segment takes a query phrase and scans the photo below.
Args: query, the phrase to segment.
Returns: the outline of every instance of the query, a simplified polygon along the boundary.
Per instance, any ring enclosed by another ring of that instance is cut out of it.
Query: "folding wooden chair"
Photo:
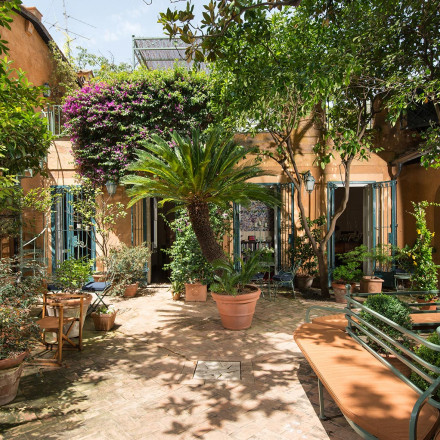
[[[83,310],[83,302],[86,296],[82,294],[64,294],[60,295],[44,293],[42,317],[36,322],[39,326],[42,332],[42,342],[47,348],[41,355],[53,350],[56,345],[56,350],[52,358],[37,357],[31,362],[46,365],[62,365],[62,355],[63,349],[73,349],[82,350],[82,332]],[[79,316],[65,316],[65,309],[70,308],[68,305],[63,304],[62,299],[80,299]],[[77,341],[73,340],[70,334],[76,322],[79,322],[79,336]],[[53,308],[55,316],[47,316],[47,307]],[[48,340],[49,332],[56,341]]]

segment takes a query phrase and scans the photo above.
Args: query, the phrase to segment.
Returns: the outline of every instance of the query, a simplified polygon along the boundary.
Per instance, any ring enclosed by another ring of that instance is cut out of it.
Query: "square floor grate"
[[[193,377],[194,379],[211,380],[241,380],[241,363],[237,361],[227,362],[229,361],[198,361],[195,369]]]

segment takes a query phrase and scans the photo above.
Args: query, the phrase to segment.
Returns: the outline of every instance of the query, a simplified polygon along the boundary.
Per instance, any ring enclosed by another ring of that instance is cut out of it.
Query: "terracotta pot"
[[[23,362],[29,352],[25,352],[14,358],[0,360],[0,406],[9,403],[15,399],[18,389],[20,379],[24,365]]]
[[[80,317],[80,299],[76,298],[71,298],[63,297],[62,293],[58,294],[53,294],[47,301],[48,304],[47,309],[47,316],[57,316],[58,309],[50,306],[50,302],[61,302],[63,305],[63,313],[64,317]],[[83,313],[81,326],[83,327],[89,305],[90,305],[94,297],[90,294],[86,294],[86,296],[83,301],[83,308],[82,313]],[[69,334],[70,337],[79,337],[79,322],[75,322]],[[64,325],[64,329],[67,333],[67,331],[71,323]],[[46,334],[46,339],[49,343],[49,331]],[[52,339],[56,340],[56,335],[54,334]]]
[[[295,283],[299,290],[300,289],[310,289],[313,283],[314,277],[307,275],[296,275],[295,279]]]
[[[117,312],[115,311],[114,313],[110,314],[98,314],[95,312],[92,313],[91,316],[93,320],[95,329],[97,331],[107,331],[111,330],[114,325]]]
[[[176,301],[180,299],[181,297],[181,292],[173,292],[172,295],[173,300]]]
[[[212,297],[216,302],[220,315],[223,327],[230,330],[243,330],[248,328],[251,326],[253,317],[255,311],[256,303],[260,296],[261,291],[257,286],[249,285],[253,290],[252,292],[241,295],[234,296],[230,295],[223,295],[212,293]]]
[[[378,277],[372,276],[365,276],[361,279],[360,284],[360,292],[363,293],[381,293],[382,291],[382,286],[384,282],[384,280]]]
[[[420,310],[428,310],[433,311],[437,310],[437,306],[435,305],[423,305],[425,306],[420,306]],[[428,301],[427,301],[422,297],[420,297],[416,299],[418,303],[433,303],[437,302],[437,298],[434,298]]]
[[[135,284],[127,285],[125,288],[124,295],[122,295],[126,298],[134,297],[136,295],[138,288],[139,283],[133,283]]]
[[[185,282],[185,301],[190,302],[206,302],[207,298],[207,285],[205,285],[200,283],[196,283],[186,284]]]
[[[334,292],[335,298],[335,302],[340,303],[346,304],[347,302],[345,298],[346,293],[346,289],[345,284],[335,283],[337,282],[332,282],[332,287]],[[351,293],[353,293],[356,285],[355,283],[351,283]]]
[[[105,274],[94,274],[92,275],[94,282],[105,282],[107,277],[107,275]]]

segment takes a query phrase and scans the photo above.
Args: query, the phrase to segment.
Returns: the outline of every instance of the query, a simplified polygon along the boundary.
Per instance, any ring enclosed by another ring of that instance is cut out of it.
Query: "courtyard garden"
[[[196,67],[159,70],[102,67],[88,83],[63,85],[62,108],[65,140],[53,139],[35,110],[51,103],[43,88],[33,87],[22,72],[11,69],[6,58],[0,65],[1,100],[0,171],[0,432],[3,438],[86,438],[315,439],[438,439],[440,371],[438,256],[436,251],[440,196],[425,197],[437,174],[414,193],[411,180],[401,168],[421,165],[427,174],[438,169],[439,67],[437,62],[439,10],[425,2],[304,2],[223,2],[206,5],[201,29],[209,35],[200,42],[190,31],[192,11],[163,12],[159,19],[170,36],[181,36]],[[15,0],[0,5],[0,29],[10,27],[12,13],[21,3]],[[428,107],[436,117],[422,127],[411,127],[410,115]],[[57,58],[57,71],[74,73],[74,59]],[[8,54],[7,41],[0,40],[0,54]],[[196,70],[201,61],[209,63],[208,71]],[[27,183],[37,175],[37,187]]]

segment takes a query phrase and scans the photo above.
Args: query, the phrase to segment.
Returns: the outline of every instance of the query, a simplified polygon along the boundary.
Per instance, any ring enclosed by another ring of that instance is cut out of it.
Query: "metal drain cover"
[[[194,379],[211,380],[241,380],[241,363],[237,361],[228,362],[226,361],[198,361],[193,377]]]

